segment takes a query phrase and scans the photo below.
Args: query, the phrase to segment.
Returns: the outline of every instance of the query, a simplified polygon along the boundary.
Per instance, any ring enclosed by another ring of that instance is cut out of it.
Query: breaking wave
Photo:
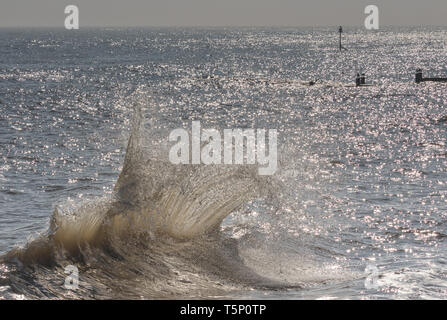
[[[13,249],[1,258],[0,295],[7,298],[88,298],[160,298],[183,296],[218,296],[238,288],[254,287],[283,288],[297,285],[265,277],[255,272],[245,264],[239,253],[240,240],[222,232],[221,222],[229,215],[236,212],[254,200],[273,199],[276,186],[272,178],[259,176],[257,167],[249,165],[173,165],[161,157],[154,157],[154,152],[146,151],[142,139],[144,117],[141,108],[137,106],[122,171],[115,186],[113,197],[83,203],[65,209],[55,208],[48,232],[21,248]],[[63,285],[65,277],[65,266],[74,264],[78,267],[81,281],[79,289],[75,291],[66,290]]]

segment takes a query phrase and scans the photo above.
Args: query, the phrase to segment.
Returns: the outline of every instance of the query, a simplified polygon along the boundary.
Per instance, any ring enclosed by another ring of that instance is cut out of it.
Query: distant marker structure
[[[367,85],[366,82],[366,77],[365,73],[362,72],[361,74],[359,73],[356,74],[356,85],[357,87],[362,86],[370,86],[372,85]]]
[[[417,83],[426,82],[447,82],[447,78],[437,77],[432,77],[424,78],[423,75],[423,70],[419,68],[419,69],[416,70],[415,78],[415,82]]]

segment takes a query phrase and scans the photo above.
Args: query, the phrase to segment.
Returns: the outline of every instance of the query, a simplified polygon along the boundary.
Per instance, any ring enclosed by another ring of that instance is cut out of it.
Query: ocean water
[[[0,29],[0,299],[235,298],[284,299],[447,299],[447,157],[446,83],[414,83],[415,69],[423,67],[425,75],[446,76],[447,28],[383,28],[376,32],[346,27],[343,41],[347,51],[339,53],[337,28],[197,28],[83,29],[72,31],[53,29]],[[278,130],[278,169],[273,176],[260,176],[252,165],[172,165],[168,159],[168,134],[175,128],[190,129],[192,121],[199,120],[203,128],[256,128]],[[79,289],[66,289],[66,266],[75,266],[79,272]],[[356,72],[365,72],[370,87],[353,87]]]

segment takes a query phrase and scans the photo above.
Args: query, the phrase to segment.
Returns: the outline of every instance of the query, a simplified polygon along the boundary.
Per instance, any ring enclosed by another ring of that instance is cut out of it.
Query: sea
[[[0,34],[0,299],[447,299],[447,84],[438,82],[415,83],[415,69],[422,68],[425,77],[447,77],[447,27],[383,27],[376,31],[346,26],[342,35],[343,50],[339,50],[338,27],[118,28],[82,28],[72,31],[61,28],[2,28]],[[258,164],[174,164],[168,157],[173,144],[169,137],[176,128],[189,133],[193,122],[200,122],[202,129],[276,130],[277,134],[277,169],[272,175],[259,175]],[[356,73],[365,74],[366,86],[355,86]]]

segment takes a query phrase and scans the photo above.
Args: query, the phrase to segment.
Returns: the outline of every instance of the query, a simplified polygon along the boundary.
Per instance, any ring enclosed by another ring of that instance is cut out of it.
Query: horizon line
[[[364,28],[364,26],[362,25],[337,24],[339,25],[82,25],[77,30],[84,28],[151,28],[333,28],[341,26],[348,28]],[[62,23],[61,25],[39,25],[5,26],[0,25],[0,29],[10,29],[39,28],[66,29]],[[396,27],[447,27],[447,24],[443,25],[435,24],[412,24],[414,25],[406,24],[393,24],[391,25],[383,25],[377,30],[366,30],[369,31],[379,31],[383,28]]]

